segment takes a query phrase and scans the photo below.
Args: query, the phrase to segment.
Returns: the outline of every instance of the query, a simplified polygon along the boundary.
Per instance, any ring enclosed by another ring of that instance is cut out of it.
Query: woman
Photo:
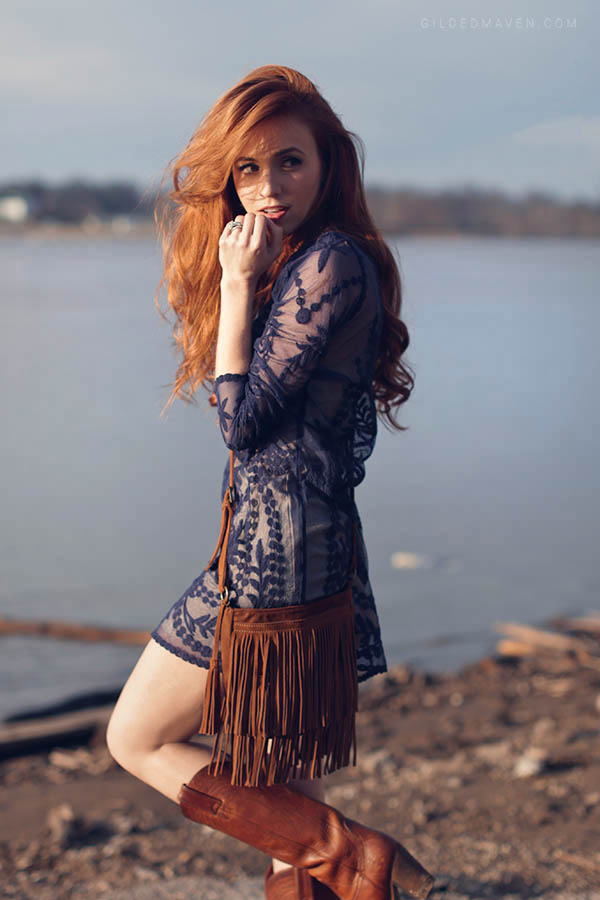
[[[213,385],[220,429],[226,446],[235,451],[235,506],[226,556],[232,606],[263,607],[308,603],[342,590],[352,560],[352,523],[359,525],[352,589],[359,682],[387,669],[368,571],[367,556],[353,490],[362,479],[376,438],[376,407],[397,428],[390,409],[408,399],[413,381],[399,360],[409,339],[399,315],[401,299],[397,266],[368,214],[354,139],[310,81],[292,68],[272,65],[253,70],[216,103],[174,164],[172,203],[161,221],[169,301],[179,320],[173,335],[184,353],[171,395],[191,400],[199,383]],[[219,603],[215,566],[209,565],[159,622],[122,691],[108,726],[107,743],[114,758],[127,770],[179,804],[185,815],[245,840],[274,857],[264,882],[268,897],[339,897],[357,900],[389,900],[398,885],[417,897],[427,897],[434,879],[392,838],[354,823],[324,803],[323,777],[262,788],[233,787],[227,778],[206,774],[211,748],[190,740],[199,730]],[[229,462],[224,473],[221,498],[225,493]]]

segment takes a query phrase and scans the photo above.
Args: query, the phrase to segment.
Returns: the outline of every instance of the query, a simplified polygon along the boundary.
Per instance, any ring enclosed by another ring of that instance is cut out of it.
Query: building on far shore
[[[26,197],[20,194],[11,195],[0,197],[0,221],[15,224],[21,224],[27,221],[30,215],[30,204]]]

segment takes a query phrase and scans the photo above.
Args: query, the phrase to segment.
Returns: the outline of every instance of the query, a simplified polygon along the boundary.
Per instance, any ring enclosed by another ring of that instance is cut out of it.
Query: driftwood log
[[[550,653],[574,657],[583,665],[600,670],[600,645],[596,637],[596,623],[600,622],[600,617],[594,616],[581,619],[560,620],[560,626],[569,629],[572,624],[573,629],[587,636],[582,638],[512,622],[494,624],[494,630],[506,636],[497,642],[496,650],[499,655],[519,657],[536,655],[542,653]]]
[[[583,617],[567,618],[560,618],[553,620],[552,624],[562,629],[575,632],[584,633],[600,636],[600,613]]]
[[[150,639],[149,631],[116,628],[67,622],[38,620],[20,620],[0,617],[0,636],[26,635],[31,636],[39,635],[62,639],[97,642],[103,641],[121,644],[143,645]]]
[[[100,707],[75,711],[56,716],[38,717],[34,719],[0,724],[0,759],[38,750],[45,747],[59,746],[72,743],[82,743],[87,741],[94,735],[105,728],[111,715],[114,704]]]
[[[494,630],[520,641],[549,649],[565,651],[588,648],[581,640],[570,636],[516,623],[494,623]]]

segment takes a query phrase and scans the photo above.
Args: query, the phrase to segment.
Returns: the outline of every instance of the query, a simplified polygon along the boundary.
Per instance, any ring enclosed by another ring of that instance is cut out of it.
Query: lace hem
[[[199,667],[200,668],[209,669],[210,660],[203,661],[189,654],[184,650],[169,643],[158,633],[158,630],[154,630],[150,635],[158,644],[178,657]]]
[[[359,684],[376,675],[384,673],[388,671],[387,665],[383,664],[370,666],[368,670],[359,673],[358,678],[358,682]]]

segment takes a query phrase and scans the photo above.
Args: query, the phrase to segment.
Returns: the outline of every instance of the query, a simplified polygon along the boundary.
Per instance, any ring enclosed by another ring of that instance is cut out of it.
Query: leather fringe
[[[220,632],[224,671],[227,680],[224,698],[219,693],[219,672],[216,665],[211,667],[200,732],[217,735],[209,767],[211,774],[221,774],[225,761],[232,761],[232,785],[263,786],[287,781],[292,778],[314,778],[351,764],[356,765],[355,713],[358,701],[354,623],[351,592],[347,590],[338,595],[299,607],[288,607],[293,621],[283,624],[286,607],[261,611],[275,614],[268,623],[236,621],[237,614],[249,611],[224,606]],[[271,630],[275,618],[279,619],[279,630]]]

